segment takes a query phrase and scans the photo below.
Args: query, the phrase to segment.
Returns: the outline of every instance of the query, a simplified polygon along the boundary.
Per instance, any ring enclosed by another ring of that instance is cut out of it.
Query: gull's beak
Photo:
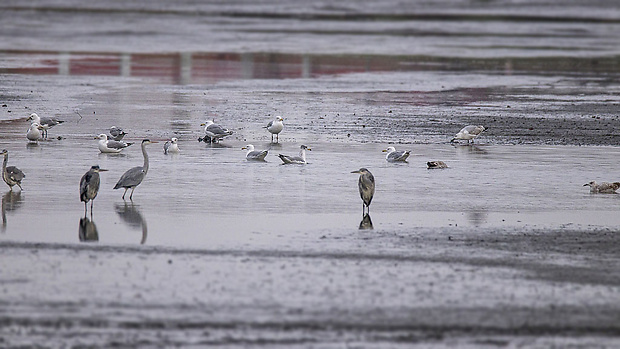
[[[96,136],[95,138],[94,136],[94,139],[98,139],[100,138]]]
[[[306,150],[311,151],[313,149],[310,148],[306,148]]]
[[[200,126],[206,126],[206,123],[201,123]]]
[[[387,152],[387,149],[383,149],[385,150],[382,150],[382,152]]]
[[[247,147],[243,147],[240,149],[244,150],[247,150]]]

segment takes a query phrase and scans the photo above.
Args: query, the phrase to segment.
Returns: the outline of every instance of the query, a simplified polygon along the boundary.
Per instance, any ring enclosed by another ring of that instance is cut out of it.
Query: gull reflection
[[[143,244],[146,242],[147,236],[147,225],[146,221],[138,209],[138,206],[133,204],[133,202],[129,203],[125,202],[122,204],[119,203],[115,204],[115,208],[116,212],[125,223],[132,228],[137,229],[135,230],[142,229],[142,238],[140,243]]]
[[[80,219],[79,224],[79,242],[96,242],[99,240],[97,228],[95,224],[92,220],[92,212],[90,220],[86,215]]]
[[[471,210],[467,212],[467,217],[471,224],[477,227],[482,225],[482,224],[486,223],[487,219],[487,211],[485,208],[477,207],[479,208],[474,208]]]
[[[359,225],[359,230],[370,230],[374,229],[373,226],[373,224],[370,216],[369,213],[366,213],[361,221]]]
[[[477,145],[471,144],[453,144],[457,151],[457,153],[462,154],[472,153],[475,154],[488,154],[487,150]]]
[[[22,202],[21,194],[21,190],[19,191],[9,191],[2,196],[1,208],[2,224],[2,232],[5,232],[7,223],[6,211],[12,211],[16,210],[21,206]]]

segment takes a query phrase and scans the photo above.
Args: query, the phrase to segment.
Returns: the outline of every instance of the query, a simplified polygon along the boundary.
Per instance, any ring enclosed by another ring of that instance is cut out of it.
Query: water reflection
[[[79,223],[79,242],[97,242],[99,239],[97,228],[95,224],[92,220],[92,212],[90,220],[87,216],[80,218]]]
[[[486,223],[487,217],[487,210],[484,208],[479,207],[471,210],[472,211],[467,212],[467,217],[471,224],[477,227],[485,223]]]
[[[457,151],[457,153],[462,154],[470,153],[477,154],[488,154],[488,151],[477,145],[473,144],[453,144]]]
[[[370,230],[374,229],[373,226],[373,224],[370,216],[369,213],[366,213],[361,221],[359,225],[359,230]]]
[[[5,232],[7,224],[7,220],[6,213],[8,211],[15,211],[20,207],[22,203],[21,190],[19,191],[9,191],[2,196],[1,210],[2,220],[2,232]]]
[[[129,203],[125,202],[122,204],[119,203],[115,204],[115,211],[126,224],[132,228],[138,230],[142,229],[142,236],[140,244],[145,244],[147,237],[147,225],[146,221],[139,210],[137,206],[132,203],[134,202]]]

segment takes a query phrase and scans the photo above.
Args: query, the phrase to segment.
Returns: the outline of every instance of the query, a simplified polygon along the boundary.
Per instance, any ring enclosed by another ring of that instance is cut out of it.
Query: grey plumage
[[[149,167],[149,160],[148,155],[146,151],[146,145],[159,142],[147,140],[149,139],[144,139],[141,144],[141,148],[144,160],[143,166],[137,166],[132,168],[128,170],[124,173],[116,184],[114,189],[125,188],[123,196],[122,195],[123,200],[128,189],[132,189],[130,196],[130,200],[132,200],[133,193],[136,187],[142,182],[148,171]]]
[[[599,184],[595,181],[591,181],[591,182],[584,184],[584,186],[590,186],[590,193],[606,193],[610,194],[615,193],[620,187],[620,182],[615,182],[611,183],[607,182],[603,182]]]
[[[127,133],[122,130],[124,129],[115,126],[111,126],[109,130],[109,134],[110,134],[108,138],[112,140],[119,141],[121,141],[123,138]]]
[[[100,184],[100,179],[99,172],[107,171],[106,169],[102,169],[97,165],[93,165],[82,177],[80,181],[80,200],[84,202],[85,208],[85,215],[87,211],[87,203],[91,200],[91,215],[93,207],[94,200],[97,196]]]
[[[10,191],[12,191],[13,185],[17,185],[22,191],[21,182],[25,177],[25,174],[21,170],[14,166],[7,166],[8,160],[8,150],[3,149],[0,153],[4,155],[2,170],[2,177],[5,183],[10,186]]]
[[[216,124],[211,120],[208,120],[200,126],[205,126],[204,130],[205,132],[205,137],[197,140],[202,141],[209,143],[217,143],[221,139],[225,137],[233,134],[233,132],[229,130],[224,128],[220,125]]]
[[[391,146],[386,149],[382,152],[387,152],[386,159],[387,161],[392,162],[406,161],[410,154],[410,150],[404,151],[398,151],[393,147]]]
[[[246,154],[246,159],[249,160],[264,161],[265,158],[268,154],[268,150],[253,150],[255,149],[253,145],[249,144],[242,148],[242,150],[248,150]]]
[[[363,201],[363,214],[366,214],[366,208],[369,214],[369,207],[371,203],[374,196],[375,190],[375,180],[373,175],[367,168],[361,168],[356,171],[352,171],[352,173],[356,173],[360,175],[358,182],[358,186],[360,195]]]
[[[305,164],[307,163],[306,158],[306,150],[311,151],[311,148],[310,148],[305,145],[301,145],[300,148],[299,156],[291,156],[280,154],[278,156],[283,162],[285,164]]]
[[[41,129],[43,130],[43,134],[44,138],[47,138],[47,131],[51,128],[64,122],[63,120],[59,120],[58,118],[54,117],[39,117],[36,113],[32,113],[28,118],[27,120],[32,122],[35,123],[35,122],[41,125]]]
[[[475,138],[481,134],[481,133],[487,129],[484,126],[480,125],[468,125],[460,130],[450,142],[454,142],[453,141],[458,139],[462,140],[466,140],[473,143]]]

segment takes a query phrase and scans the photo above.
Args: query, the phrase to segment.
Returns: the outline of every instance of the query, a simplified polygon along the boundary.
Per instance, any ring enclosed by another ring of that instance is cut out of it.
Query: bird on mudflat
[[[350,172],[360,174],[358,185],[360,196],[363,201],[363,215],[369,213],[369,207],[373,198],[375,191],[375,180],[373,175],[367,168],[361,168],[356,171]]]
[[[446,162],[440,161],[428,161],[427,164],[427,168],[430,169],[439,169],[448,168],[447,164],[444,163]]]
[[[406,161],[410,154],[410,150],[404,151],[397,151],[394,146],[389,146],[388,148],[382,151],[383,152],[387,152],[386,159],[386,161],[391,162],[402,162]]]
[[[114,140],[117,141],[121,141],[127,133],[124,131],[123,130],[123,129],[116,126],[111,126],[109,130],[109,134],[108,139]]]
[[[59,120],[58,118],[54,117],[39,117],[36,113],[32,113],[28,118],[27,120],[32,122],[33,123],[37,123],[42,126],[41,127],[43,131],[43,138],[47,138],[48,133],[47,131],[51,128],[64,122],[63,120]]]
[[[473,143],[474,142],[474,138],[478,137],[482,132],[486,130],[485,126],[480,125],[476,126],[477,125],[468,125],[459,131],[455,136],[450,142],[454,142],[456,140],[467,140],[468,143],[472,142]]]
[[[141,144],[141,148],[144,160],[143,166],[137,166],[132,168],[128,170],[124,173],[116,184],[113,189],[125,188],[124,193],[122,197],[123,200],[128,189],[132,189],[130,196],[130,200],[132,200],[132,196],[135,189],[143,180],[148,172],[149,166],[149,160],[148,155],[146,149],[146,145],[159,142],[144,139]]]
[[[590,193],[607,193],[611,194],[616,192],[620,187],[620,182],[615,182],[611,183],[607,182],[603,182],[599,184],[595,181],[591,181],[591,182],[585,184],[582,186],[590,186]]]
[[[255,147],[251,144],[249,144],[241,148],[243,150],[247,150],[246,157],[247,160],[264,161],[265,158],[268,154],[268,150],[255,150]]]
[[[274,140],[273,142],[274,135],[276,136],[276,140],[275,144],[279,142],[279,134],[283,129],[284,125],[283,122],[283,118],[280,116],[276,116],[275,120],[269,122],[265,127],[271,134],[271,141],[273,144]]]
[[[99,139],[98,148],[101,153],[119,153],[125,148],[135,143],[131,142],[125,142],[121,141],[109,140],[106,134],[101,134],[93,139]]]
[[[37,142],[42,139],[42,133],[43,127],[39,124],[37,122],[33,122],[30,126],[27,132],[26,136],[29,141],[33,142]]]
[[[178,146],[178,139],[174,137],[172,137],[170,141],[166,141],[164,144],[164,154],[175,153],[175,154],[180,152],[180,150]]]
[[[278,156],[283,162],[285,164],[305,164],[307,163],[306,158],[306,150],[311,151],[311,148],[310,148],[305,145],[301,145],[300,147],[300,151],[298,156],[291,156],[280,154]]]
[[[8,150],[4,149],[0,152],[4,157],[2,168],[2,177],[5,183],[10,187],[10,191],[12,191],[14,185],[17,185],[22,191],[21,182],[25,177],[25,174],[21,170],[14,166],[7,166],[8,160]]]
[[[91,204],[91,216],[92,214],[94,200],[97,196],[100,184],[100,179],[99,172],[109,171],[108,170],[99,168],[99,165],[94,165],[83,175],[80,181],[80,200],[84,202],[85,208],[85,216],[87,212],[87,204],[90,200]]]
[[[213,120],[207,120],[206,122],[201,124],[201,126],[204,126],[205,137],[197,139],[199,141],[203,141],[206,143],[216,143],[225,137],[233,134],[233,132],[225,128],[218,124],[215,124]]]

